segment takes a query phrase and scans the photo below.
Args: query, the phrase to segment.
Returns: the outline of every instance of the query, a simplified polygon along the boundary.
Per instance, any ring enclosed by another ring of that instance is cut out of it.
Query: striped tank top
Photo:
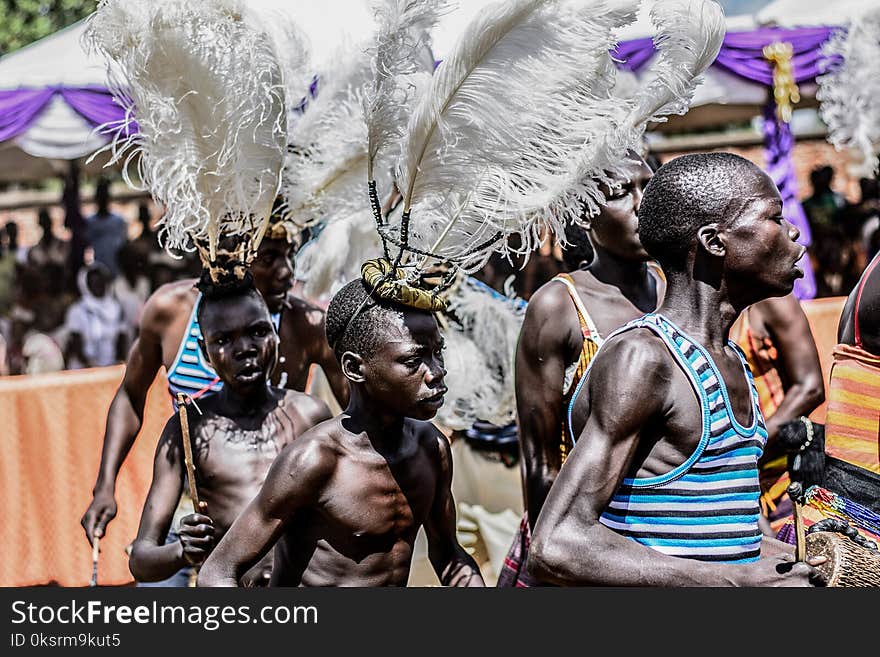
[[[186,397],[196,398],[221,389],[223,384],[200,350],[199,341],[202,336],[196,313],[202,298],[201,292],[197,298],[192,310],[187,328],[177,354],[167,373],[168,386],[172,401],[176,409],[177,393],[183,393]],[[277,331],[280,323],[280,313],[270,315]],[[280,386],[284,386],[283,381]]]
[[[661,315],[649,314],[624,326],[612,335],[636,328],[646,328],[656,333],[663,341],[690,381],[699,400],[703,419],[701,437],[696,449],[684,463],[664,475],[647,478],[625,478],[599,519],[601,523],[624,536],[668,555],[699,560],[734,563],[756,561],[760,558],[761,532],[758,525],[760,492],[757,461],[762,454],[767,435],[753,379],[743,353],[733,342],[727,342],[740,358],[752,393],[752,421],[749,427],[741,426],[734,416],[725,384],[716,365],[702,346]],[[568,420],[571,427],[573,400],[569,408]]]

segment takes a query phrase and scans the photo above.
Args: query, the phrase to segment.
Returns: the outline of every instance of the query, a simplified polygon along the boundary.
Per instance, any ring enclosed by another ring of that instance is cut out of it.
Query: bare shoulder
[[[161,285],[147,300],[144,307],[141,322],[141,328],[158,332],[173,321],[181,314],[190,314],[198,296],[198,292],[194,287],[196,281],[192,279],[185,279]]]
[[[276,392],[282,395],[282,400],[285,405],[293,408],[304,418],[310,427],[326,420],[330,419],[332,415],[326,403],[319,399],[309,394],[298,391],[287,389],[281,389],[275,388]]]
[[[333,472],[343,452],[340,442],[340,435],[343,430],[339,422],[339,416],[319,423],[285,446],[277,457],[272,470],[278,470],[304,484],[313,485],[327,479]]]
[[[568,335],[579,334],[579,321],[568,290],[562,283],[550,281],[543,285],[532,295],[527,306],[524,321],[525,331],[530,326],[538,332],[534,339],[538,341],[555,340]]]
[[[676,366],[670,357],[668,348],[662,339],[649,328],[634,328],[613,336],[604,342],[591,363],[590,370],[590,378],[613,377],[617,382],[632,381],[644,388],[656,383],[667,382]]]
[[[300,297],[289,293],[283,316],[286,320],[294,323],[301,329],[305,328],[310,329],[316,333],[320,332],[323,338],[325,312],[318,306]]]
[[[421,449],[428,453],[432,458],[437,460],[438,465],[445,469],[451,462],[451,446],[447,438],[433,423],[414,420],[406,420],[412,423]]]

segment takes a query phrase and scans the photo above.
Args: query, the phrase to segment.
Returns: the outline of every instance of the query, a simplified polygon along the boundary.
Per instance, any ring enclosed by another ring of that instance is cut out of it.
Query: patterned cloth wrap
[[[504,560],[496,583],[497,587],[531,588],[545,585],[530,577],[527,572],[527,559],[531,537],[527,514],[524,514],[510,550]]]
[[[447,304],[445,299],[430,291],[417,288],[412,286],[406,282],[404,272],[400,269],[396,269],[391,262],[383,258],[369,260],[362,265],[361,271],[362,277],[376,295],[383,299],[396,302],[402,305],[429,312],[446,310]]]
[[[847,522],[867,539],[880,543],[880,516],[869,509],[831,491],[818,486],[812,486],[806,491],[803,509],[804,524],[806,528],[825,518],[836,518]],[[796,542],[793,518],[789,517],[777,534],[777,539],[792,544]]]

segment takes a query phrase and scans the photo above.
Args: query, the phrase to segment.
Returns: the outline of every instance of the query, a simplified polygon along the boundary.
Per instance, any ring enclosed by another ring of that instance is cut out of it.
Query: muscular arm
[[[173,417],[168,422],[158,443],[154,460],[153,477],[143,510],[137,536],[132,546],[129,567],[136,580],[145,582],[156,581],[168,578],[187,564],[183,554],[182,543],[179,541],[165,545],[165,541],[182,491],[184,478],[182,461],[180,425],[177,417]]]
[[[569,315],[573,313],[568,295],[561,284],[552,284],[537,292],[528,306],[517,346],[515,368],[515,387],[519,436],[524,468],[524,483],[525,499],[530,525],[532,529],[552,484],[561,466],[560,442],[563,417],[563,386],[568,350],[571,341]]]
[[[239,579],[273,547],[296,512],[304,507],[317,503],[325,483],[331,475],[335,466],[335,455],[307,433],[286,447],[272,465],[258,494],[248,505],[231,526],[201,568],[198,578],[198,586],[238,586]]]
[[[779,355],[782,381],[785,386],[785,395],[780,405],[767,423],[769,449],[773,448],[780,426],[800,416],[806,416],[824,401],[824,385],[818,352],[806,316],[797,299],[792,294],[785,297],[770,299],[761,303],[761,315]]]
[[[758,570],[750,565],[716,564],[668,556],[624,537],[598,522],[599,517],[632,465],[642,428],[653,421],[662,425],[674,402],[670,384],[675,367],[659,342],[638,333],[630,333],[607,342],[593,363],[587,385],[591,405],[584,430],[549,494],[535,528],[529,554],[530,573],[540,579],[562,585],[671,586],[751,584],[760,581],[748,575]],[[783,558],[778,556],[761,563],[761,583],[783,579],[776,571]],[[807,565],[787,566],[804,584],[810,569]]]
[[[95,535],[103,536],[107,525],[116,516],[115,487],[118,473],[134,442],[142,425],[147,393],[162,364],[161,336],[167,324],[167,314],[152,298],[145,308],[138,338],[134,342],[128,356],[123,380],[115,394],[108,412],[98,475],[93,491],[93,499],[81,522],[90,543]]]
[[[435,436],[438,452],[438,481],[433,503],[424,527],[428,543],[428,556],[440,581],[443,586],[465,587],[484,587],[484,582],[477,564],[458,542],[456,531],[456,509],[451,490],[452,472],[452,457],[449,444],[444,436],[435,429]]]

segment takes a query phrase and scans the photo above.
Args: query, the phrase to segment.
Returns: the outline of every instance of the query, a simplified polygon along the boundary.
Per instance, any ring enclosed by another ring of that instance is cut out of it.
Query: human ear
[[[210,359],[206,348],[206,344],[203,338],[199,336],[198,341],[200,351],[206,362],[210,363]]]
[[[697,235],[699,244],[711,255],[718,257],[724,257],[726,253],[726,249],[717,224],[710,224],[699,228]]]
[[[365,381],[364,368],[364,362],[361,356],[350,351],[346,351],[342,356],[340,360],[341,369],[345,377],[351,381],[357,383],[362,383]]]

